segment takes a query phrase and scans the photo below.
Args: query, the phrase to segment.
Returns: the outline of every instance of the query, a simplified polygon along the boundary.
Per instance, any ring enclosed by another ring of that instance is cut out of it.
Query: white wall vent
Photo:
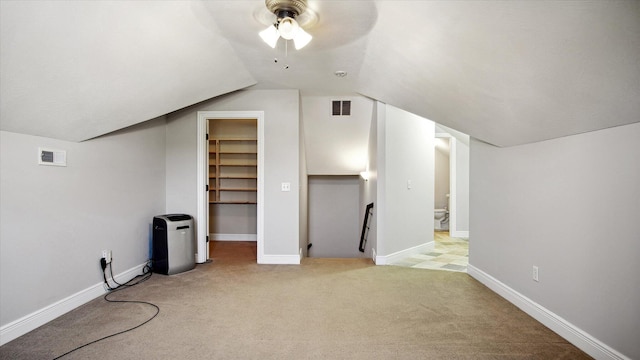
[[[350,116],[351,102],[352,101],[346,100],[341,100],[343,101],[336,100],[332,102],[332,115],[335,116]]]
[[[66,150],[61,150],[42,148],[38,148],[38,164],[41,165],[62,166],[66,166]]]

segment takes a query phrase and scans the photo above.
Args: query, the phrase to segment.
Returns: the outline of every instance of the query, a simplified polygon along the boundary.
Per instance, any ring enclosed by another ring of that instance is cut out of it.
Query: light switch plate
[[[281,191],[286,192],[290,191],[291,189],[291,184],[288,182],[285,182],[281,183]]]

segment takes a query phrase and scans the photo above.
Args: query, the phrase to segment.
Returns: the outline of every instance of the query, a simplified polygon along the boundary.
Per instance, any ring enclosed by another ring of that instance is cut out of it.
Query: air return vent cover
[[[66,166],[66,150],[61,150],[42,148],[38,148],[38,164],[41,165]]]
[[[336,100],[332,102],[332,115],[335,116],[350,116],[351,101],[347,100],[341,100],[343,101]]]

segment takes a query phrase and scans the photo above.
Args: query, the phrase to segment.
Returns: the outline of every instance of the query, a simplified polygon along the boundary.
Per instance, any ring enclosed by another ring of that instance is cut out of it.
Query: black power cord
[[[144,325],[154,319],[160,313],[160,308],[156,305],[150,302],[133,300],[113,300],[109,299],[109,296],[114,293],[139,284],[149,279],[153,275],[149,260],[145,265],[143,269],[143,274],[137,276],[122,284],[117,282],[114,277],[111,262],[107,263],[105,258],[101,258],[100,262],[103,273],[104,284],[105,284],[109,291],[103,297],[105,301],[112,303],[131,303],[148,305],[155,308],[155,313],[150,318],[135,326],[127,329],[98,339],[77,347],[61,355],[54,358],[53,360],[59,359],[67,355],[80,349],[104,340],[136,329]],[[111,287],[106,276],[106,267],[109,266],[112,281],[118,285],[115,287]]]
[[[103,277],[105,285],[109,290],[116,290],[122,287],[129,287],[134,286],[140,283],[145,281],[152,276],[151,260],[147,261],[147,262],[143,268],[143,274],[137,276],[125,283],[121,284],[116,281],[113,272],[113,268],[111,262],[107,263],[105,258],[101,258],[101,264],[103,271]],[[107,279],[106,274],[106,267],[108,265],[111,279],[117,286],[111,287]],[[135,279],[140,279],[133,283],[132,283]]]

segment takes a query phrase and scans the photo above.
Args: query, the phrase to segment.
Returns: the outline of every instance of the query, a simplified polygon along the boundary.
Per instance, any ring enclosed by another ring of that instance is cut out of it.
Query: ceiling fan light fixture
[[[312,36],[303,30],[296,19],[297,16],[304,13],[307,9],[307,0],[265,0],[265,4],[267,8],[271,13],[275,14],[277,19],[274,25],[266,29],[259,33],[261,38],[271,47],[275,49],[279,36],[286,40],[293,40],[296,49],[300,49],[307,45],[311,40]]]
[[[300,28],[296,20],[291,17],[286,17],[278,20],[278,31],[281,37],[287,40],[291,40],[295,38],[300,29]]]
[[[268,44],[270,47],[275,48],[280,35],[278,31],[274,25],[272,25],[267,28],[259,33],[260,37],[262,38],[264,42]]]
[[[312,40],[312,36],[305,31],[301,28],[299,28],[297,33],[293,40],[296,50],[302,49],[304,47]]]

